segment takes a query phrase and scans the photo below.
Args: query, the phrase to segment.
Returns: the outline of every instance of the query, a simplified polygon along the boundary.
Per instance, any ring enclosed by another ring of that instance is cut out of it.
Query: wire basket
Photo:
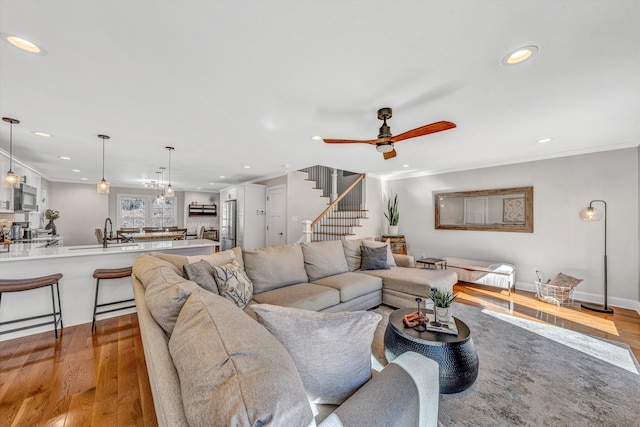
[[[550,285],[546,283],[535,281],[536,289],[536,297],[545,302],[561,306],[572,306],[574,301],[573,295],[575,287],[566,287]]]

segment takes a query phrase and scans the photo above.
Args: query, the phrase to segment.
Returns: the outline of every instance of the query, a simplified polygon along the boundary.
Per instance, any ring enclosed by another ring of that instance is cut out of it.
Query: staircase
[[[352,184],[332,201],[328,206],[311,224],[310,241],[344,240],[356,236],[356,229],[361,226],[361,220],[367,219],[367,211],[364,207],[363,186],[364,174],[360,174]],[[330,169],[322,166],[314,166],[316,167],[300,170],[309,174],[308,180],[315,182],[314,187],[323,191],[323,197],[334,197],[335,193],[330,195],[332,187]],[[335,179],[333,185],[335,190]]]

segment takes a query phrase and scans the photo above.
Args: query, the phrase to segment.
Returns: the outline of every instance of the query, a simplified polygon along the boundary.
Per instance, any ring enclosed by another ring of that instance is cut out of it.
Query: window
[[[118,225],[119,228],[128,227],[161,227],[175,225],[175,199],[169,196],[162,201],[157,201],[155,197],[151,195],[118,195],[118,204],[119,208]]]

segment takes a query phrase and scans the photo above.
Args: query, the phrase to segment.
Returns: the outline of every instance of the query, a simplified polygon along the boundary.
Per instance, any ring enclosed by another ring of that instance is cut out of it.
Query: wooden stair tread
[[[313,233],[316,234],[326,235],[341,236],[353,236],[356,234],[352,233],[335,233],[327,232],[317,231]]]
[[[347,225],[342,225],[324,224],[320,224],[321,227],[361,227],[363,226],[359,224]]]

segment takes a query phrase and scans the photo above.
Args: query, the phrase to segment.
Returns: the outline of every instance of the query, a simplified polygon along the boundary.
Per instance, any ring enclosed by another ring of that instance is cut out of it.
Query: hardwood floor
[[[136,315],[131,314],[98,322],[97,333],[92,336],[89,324],[65,328],[57,343],[52,333],[45,333],[0,343],[0,426],[156,426],[156,421]],[[640,360],[640,317],[636,311],[615,308],[615,314],[607,315],[581,310],[577,302],[571,307],[559,307],[538,301],[531,292],[519,291],[508,296],[506,292],[480,286],[466,284],[455,286],[454,290],[459,294],[458,301],[462,303],[512,313],[517,316],[551,324],[592,335],[627,343]]]
[[[136,315],[131,314],[97,322],[97,334],[91,335],[91,325],[87,324],[65,328],[57,343],[52,332],[6,341],[0,343],[0,425],[5,426],[143,426],[156,426],[156,421]]]

